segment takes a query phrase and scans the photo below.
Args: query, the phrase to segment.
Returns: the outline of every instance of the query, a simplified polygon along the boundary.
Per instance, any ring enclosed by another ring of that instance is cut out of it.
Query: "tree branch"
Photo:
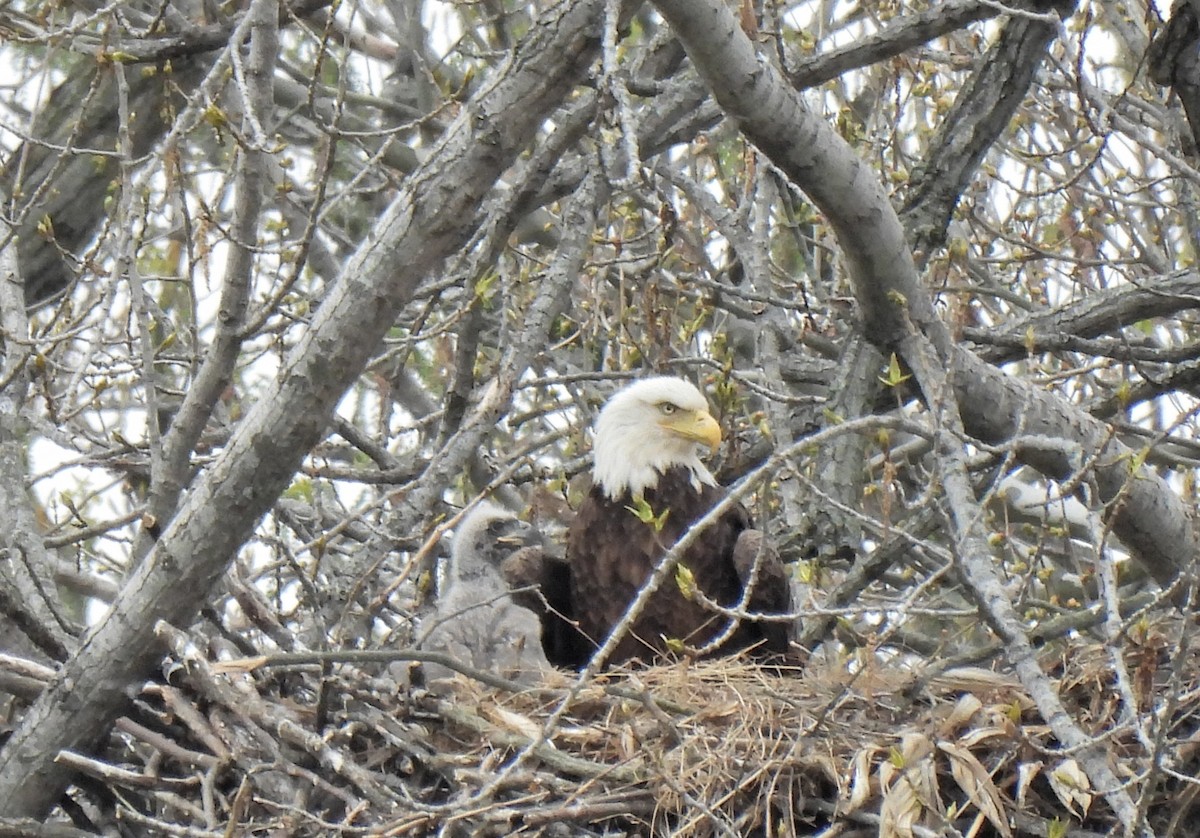
[[[1057,35],[1058,24],[1015,15],[1009,18],[999,36],[984,55],[978,68],[960,92],[930,143],[922,165],[914,174],[900,214],[915,249],[926,256],[945,241],[945,231],[962,192],[974,176],[980,162],[999,136],[1007,130],[1012,116],[1026,95],[1049,44]]]
[[[271,164],[269,151],[254,136],[273,129],[273,78],[278,45],[276,16],[260,4],[253,4],[250,11],[251,50],[247,60],[245,84],[242,88],[243,136],[247,138],[239,147],[234,184],[234,201],[229,232],[230,246],[216,320],[216,330],[200,368],[187,388],[177,413],[162,438],[162,466],[152,483],[148,506],[153,528],[143,529],[133,551],[137,557],[150,548],[146,535],[155,535],[172,514],[180,493],[192,478],[191,454],[221,394],[230,383],[243,340],[241,329],[249,302],[265,187],[265,169]]]
[[[464,107],[442,142],[406,183],[370,237],[351,258],[278,377],[250,411],[202,482],[189,494],[160,540],[131,576],[107,615],[93,628],[53,684],[30,709],[0,754],[0,816],[42,816],[59,797],[69,778],[53,758],[61,749],[82,750],[102,733],[123,707],[127,686],[146,676],[159,660],[152,629],[158,619],[187,625],[257,521],[288,483],[305,453],[319,440],[342,393],[358,375],[422,280],[472,235],[480,201],[537,131],[543,118],[566,96],[594,57],[602,2],[589,1],[556,6],[544,14],[501,74]]]
[[[981,528],[983,518],[968,477],[960,436],[968,414],[976,421],[967,425],[970,432],[993,431],[991,414],[980,411],[960,415],[946,367],[982,378],[987,371],[993,389],[1025,395],[1026,387],[1003,376],[953,344],[922,288],[899,219],[874,175],[820,117],[813,115],[765,62],[759,61],[753,46],[724,4],[656,0],[655,5],[666,17],[720,104],[736,119],[743,133],[772,159],[824,212],[844,251],[867,335],[882,350],[898,351],[913,370],[929,408],[943,419],[938,458],[953,522],[951,537],[966,580],[979,602],[983,615],[1009,644],[1009,659],[1063,745],[1077,750],[1095,787],[1102,791],[1122,822],[1131,828],[1136,818],[1136,807],[1108,765],[1104,751],[1073,722],[1041,668],[996,572]],[[1143,541],[1134,548],[1152,571],[1163,571],[1164,560],[1177,572],[1180,557],[1153,552],[1163,544]],[[1180,513],[1178,497],[1159,479],[1147,479],[1147,497]],[[1106,500],[1136,492],[1141,480],[1128,484],[1128,474],[1116,487],[1102,477],[1101,493]],[[1074,437],[1085,417],[1075,415],[1067,428],[1056,429],[1055,436]],[[1125,521],[1125,529],[1132,535],[1143,534],[1141,521]],[[1178,514],[1172,524],[1175,530],[1186,517]],[[1185,556],[1196,555],[1194,540]],[[1069,405],[1061,403],[1063,413],[1075,412]],[[1124,508],[1116,513],[1121,518],[1130,518]]]

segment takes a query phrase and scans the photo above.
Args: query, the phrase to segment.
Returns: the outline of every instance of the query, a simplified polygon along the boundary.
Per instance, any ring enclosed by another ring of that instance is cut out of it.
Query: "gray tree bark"
[[[760,61],[751,42],[725,4],[658,0],[654,3],[671,24],[717,100],[737,122],[741,131],[820,207],[835,230],[849,269],[866,336],[884,353],[895,352],[909,364],[929,406],[945,425],[936,443],[953,528],[952,541],[963,577],[981,606],[983,616],[1008,645],[1008,657],[1044,717],[1064,744],[1077,750],[1085,770],[1130,831],[1137,820],[1136,807],[1109,766],[1104,749],[1086,735],[1065,710],[1052,684],[1041,670],[1031,644],[998,578],[980,525],[983,519],[967,476],[961,432],[985,439],[1008,440],[1024,428],[1074,441],[1095,464],[1102,502],[1110,503],[1114,530],[1162,585],[1170,586],[1196,555],[1198,543],[1180,499],[1161,478],[1130,467],[1135,454],[1111,438],[1101,424],[1057,398],[1035,393],[1026,384],[990,367],[956,344],[934,312],[931,299],[923,288],[900,219],[873,172],[823,119],[814,116],[771,67]],[[1014,453],[1060,478],[1081,467],[1046,461],[1019,446]]]
[[[1147,471],[1130,480],[1128,465],[1136,453],[1114,439],[1098,450],[1111,434],[1100,422],[1055,397],[1033,391],[1028,385],[991,367],[955,343],[934,312],[929,296],[921,285],[904,229],[873,171],[850,151],[826,121],[813,117],[785,81],[762,64],[731,15],[718,16],[707,6],[700,25],[670,18],[717,99],[746,135],[815,201],[836,231],[848,263],[865,333],[885,357],[916,331],[928,336],[953,374],[967,434],[993,442],[1007,440],[1022,426],[1047,435],[1076,442],[1088,456],[1097,455],[1102,503],[1124,498],[1113,511],[1113,529],[1161,584],[1169,586],[1190,563],[1200,546],[1179,498],[1163,479]],[[1018,456],[1056,478],[1072,473],[1060,457],[1048,461],[1036,452],[1020,450]]]
[[[31,708],[0,753],[0,816],[43,816],[68,783],[67,771],[54,760],[59,751],[88,745],[102,735],[125,703],[130,688],[149,675],[162,655],[153,638],[157,621],[186,624],[194,618],[205,592],[213,586],[250,530],[287,484],[303,456],[320,437],[337,402],[424,278],[471,235],[478,205],[507,166],[530,141],[541,120],[562,101],[594,57],[602,3],[590,1],[557,6],[543,16],[503,73],[466,105],[442,143],[408,182],[335,283],[274,388],[253,407],[216,463],[185,500],[145,560],[128,580],[107,615],[87,635],[49,688]]]

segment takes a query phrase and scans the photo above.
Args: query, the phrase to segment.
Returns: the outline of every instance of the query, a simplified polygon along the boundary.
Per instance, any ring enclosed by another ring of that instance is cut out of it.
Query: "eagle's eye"
[[[665,415],[670,415],[675,413],[678,409],[678,407],[672,403],[668,402],[659,403],[659,410]]]

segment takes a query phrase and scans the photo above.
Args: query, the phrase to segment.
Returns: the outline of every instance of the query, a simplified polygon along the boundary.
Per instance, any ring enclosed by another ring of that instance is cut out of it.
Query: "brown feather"
[[[605,640],[669,548],[699,519],[724,497],[725,489],[709,486],[694,487],[686,467],[669,469],[643,496],[656,516],[668,511],[660,533],[628,509],[633,503],[627,492],[615,501],[608,499],[598,486],[590,490],[569,530],[567,551],[571,580],[571,591],[580,628],[596,647]],[[662,657],[668,650],[666,639],[679,639],[691,647],[702,646],[726,628],[727,618],[684,596],[673,580],[668,580],[651,598],[642,614],[613,652],[609,662],[618,663],[633,659],[649,661]],[[737,604],[744,584],[734,559],[739,537],[752,531],[749,512],[738,504],[707,528],[682,558],[702,592],[723,607]],[[767,654],[787,651],[787,630],[785,624],[744,621],[722,646],[718,654],[728,654],[756,645]],[[773,551],[768,552],[755,589],[775,614],[788,611],[788,585],[778,583],[782,570]],[[752,564],[757,548],[747,559]]]
[[[515,551],[500,564],[501,573],[512,594],[513,601],[537,614],[542,624],[542,643],[547,659],[555,666],[579,669],[585,664],[589,656],[587,645],[575,625],[575,610],[571,598],[569,565],[561,558],[556,558],[539,546],[528,546]]]
[[[767,614],[785,613],[791,610],[790,593],[790,581],[786,570],[774,546],[761,530],[747,528],[738,536],[733,553],[733,562],[743,587],[754,577],[754,586],[748,599],[748,608],[753,612]],[[769,636],[773,629],[786,626],[775,622],[770,629],[764,626]]]

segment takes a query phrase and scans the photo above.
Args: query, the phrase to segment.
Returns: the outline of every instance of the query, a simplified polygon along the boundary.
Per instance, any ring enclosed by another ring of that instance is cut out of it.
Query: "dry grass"
[[[111,791],[119,817],[149,834],[201,836],[266,835],[490,835],[789,836],[810,835],[1106,835],[1113,827],[1111,813],[1070,756],[1060,752],[1028,698],[1010,677],[979,669],[952,670],[923,682],[898,662],[813,660],[803,669],[782,672],[738,660],[681,663],[609,673],[580,688],[565,674],[534,690],[513,692],[460,676],[427,689],[403,688],[373,665],[336,663],[322,678],[319,668],[266,666],[260,660],[212,668],[193,647],[172,685],[149,687],[142,704],[155,711],[175,751],[128,731],[110,740],[106,763],[79,761],[78,769]],[[1153,835],[1186,835],[1195,812],[1197,669],[1193,656],[1172,659],[1163,635],[1147,634],[1126,647],[1125,663],[1143,705],[1137,718],[1122,713],[1106,648],[1077,640],[1046,654],[1044,662],[1079,723],[1107,741],[1114,767],[1143,805]]]

